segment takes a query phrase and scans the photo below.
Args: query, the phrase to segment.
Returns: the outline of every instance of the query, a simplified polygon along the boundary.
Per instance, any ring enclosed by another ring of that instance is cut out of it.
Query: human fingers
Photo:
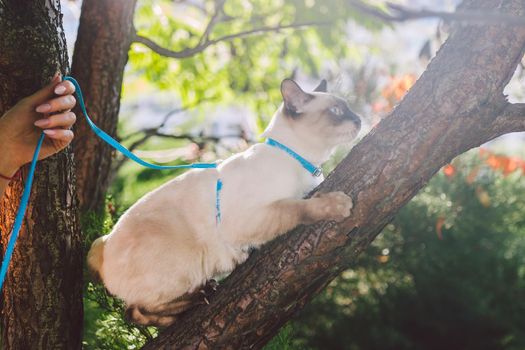
[[[62,141],[68,143],[73,139],[74,135],[73,131],[69,130],[59,129],[46,129],[43,131],[46,135],[46,136],[54,140]]]
[[[58,112],[71,109],[75,106],[76,100],[74,96],[70,95],[66,95],[64,96],[58,97],[48,101],[36,107],[36,112],[43,113],[51,113]]]
[[[47,118],[40,119],[35,122],[34,125],[40,128],[44,129],[59,128],[68,129],[72,127],[76,120],[76,115],[72,112],[67,112],[59,114],[52,115]]]
[[[60,95],[72,95],[75,91],[75,87],[72,82],[65,80],[67,81],[63,81],[55,86],[54,91],[55,94]]]
[[[45,86],[33,94],[22,100],[33,106],[35,106],[44,102],[50,98],[54,95],[54,89],[57,84],[61,79],[60,73],[58,71],[49,84]]]

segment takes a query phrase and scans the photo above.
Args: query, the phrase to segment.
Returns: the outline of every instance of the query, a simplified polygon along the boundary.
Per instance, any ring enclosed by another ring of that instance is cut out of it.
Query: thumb
[[[54,96],[54,88],[61,80],[61,76],[60,72],[56,72],[50,83],[26,98],[26,101],[33,105],[37,105],[42,103]]]

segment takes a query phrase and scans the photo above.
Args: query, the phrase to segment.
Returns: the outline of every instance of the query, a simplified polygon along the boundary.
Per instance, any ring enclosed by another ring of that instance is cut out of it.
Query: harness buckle
[[[313,173],[312,175],[316,177],[320,177],[318,176],[322,175],[322,170],[319,166]]]

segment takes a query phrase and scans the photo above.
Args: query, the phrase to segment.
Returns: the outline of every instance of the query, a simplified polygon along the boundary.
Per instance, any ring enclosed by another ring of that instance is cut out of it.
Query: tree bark
[[[18,240],[8,272],[3,292],[2,349],[80,349],[82,336],[82,242],[78,224],[77,203],[75,195],[73,158],[72,151],[68,149],[38,164],[32,194],[23,227]],[[48,82],[57,70],[67,73],[68,65],[67,52],[59,1],[34,0],[30,1],[1,0],[0,8],[0,115],[21,98],[32,93]],[[7,190],[0,207],[0,229],[2,233],[2,246],[6,246],[22,191],[23,181],[13,182]],[[24,179],[28,172],[25,168]]]
[[[298,228],[263,247],[254,253],[225,280],[208,305],[200,306],[184,315],[178,322],[144,347],[144,349],[258,349],[271,339],[285,322],[342,271],[350,266],[403,205],[412,198],[440,168],[456,156],[506,132],[525,130],[523,106],[510,105],[506,102],[502,92],[523,55],[525,44],[525,28],[499,26],[470,26],[456,25],[449,38],[421,77],[396,109],[361,141],[316,190],[323,192],[341,190],[355,198],[355,206],[352,216],[341,224],[327,222]],[[525,12],[525,2],[518,0],[466,0],[461,7],[465,9],[491,9],[522,16]]]
[[[117,127],[124,68],[128,59],[128,52],[130,47],[133,30],[133,18],[136,0],[83,0],[80,22],[73,60],[72,69],[72,74],[78,81],[82,87],[88,110],[93,121],[109,134],[115,136]],[[94,136],[91,130],[83,118],[79,118],[75,129],[76,135],[73,145],[76,154],[77,176],[77,185],[81,210],[99,210],[104,203],[104,197],[109,183],[113,150],[100,139]]]

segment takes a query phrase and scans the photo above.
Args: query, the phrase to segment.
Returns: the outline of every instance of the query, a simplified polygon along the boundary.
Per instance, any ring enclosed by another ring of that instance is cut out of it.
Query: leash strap
[[[284,151],[295,159],[309,172],[316,177],[320,176],[322,173],[322,168],[316,166],[285,145],[271,138],[267,138],[265,143],[271,146],[275,147]]]
[[[0,290],[4,283],[8,268],[19,232],[21,228],[27,207],[30,195],[37,161],[41,149],[45,134],[42,132],[38,140],[29,171],[20,203],[15,220],[11,235],[5,252],[0,271]]]
[[[82,112],[88,124],[96,135],[112,147],[120,152],[125,156],[139,164],[145,167],[158,170],[173,169],[202,168],[217,168],[217,163],[197,163],[181,165],[162,166],[150,163],[142,159],[134,154],[121,144],[97,126],[93,122],[89,117],[86,108],[81,89],[78,82],[72,77],[66,75],[63,79],[71,82],[75,86],[77,98]]]

